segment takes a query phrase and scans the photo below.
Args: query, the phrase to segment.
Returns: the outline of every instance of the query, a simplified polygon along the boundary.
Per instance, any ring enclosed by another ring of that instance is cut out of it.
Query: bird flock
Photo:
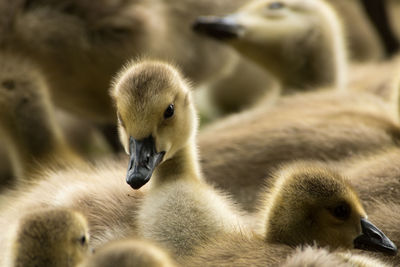
[[[397,246],[400,242],[400,58],[397,54],[400,35],[400,2],[393,0],[195,0],[20,0],[12,1],[0,0],[0,196],[0,267],[90,267],[269,266],[300,267],[313,266],[346,267],[400,266]]]

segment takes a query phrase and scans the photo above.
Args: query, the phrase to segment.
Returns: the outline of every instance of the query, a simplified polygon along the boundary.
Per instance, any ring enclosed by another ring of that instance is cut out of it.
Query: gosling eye
[[[346,204],[340,204],[332,209],[331,211],[334,217],[335,217],[341,220],[345,220],[349,218],[351,210],[349,206]]]
[[[285,7],[285,4],[284,3],[279,1],[274,1],[276,2],[269,3],[267,7],[270,10],[276,10],[281,9]]]
[[[84,246],[86,243],[86,236],[84,235],[80,237],[79,241],[82,246]]]
[[[174,104],[170,104],[167,108],[164,113],[164,118],[167,119],[173,116],[174,114]]]

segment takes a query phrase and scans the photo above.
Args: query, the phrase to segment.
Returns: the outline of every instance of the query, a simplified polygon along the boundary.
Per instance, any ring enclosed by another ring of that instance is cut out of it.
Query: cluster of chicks
[[[395,54],[387,58],[379,35],[362,8],[361,1],[335,0],[105,0],[18,0],[0,2],[0,190],[0,267],[11,267],[202,266],[360,266],[399,266],[396,244],[400,244],[400,122],[400,58]],[[392,27],[386,33],[395,36],[400,27],[400,2],[385,0]],[[127,155],[110,152],[117,137]]]

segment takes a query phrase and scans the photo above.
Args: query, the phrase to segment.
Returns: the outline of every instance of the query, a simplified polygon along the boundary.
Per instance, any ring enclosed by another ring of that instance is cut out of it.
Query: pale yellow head
[[[197,127],[197,122],[188,84],[177,70],[169,64],[153,61],[145,61],[137,63],[133,62],[127,65],[117,76],[111,92],[118,114],[120,140],[127,153],[131,155],[130,173],[131,178],[134,176],[142,181],[138,185],[148,181],[154,168],[159,164],[173,158],[175,154],[186,146],[188,142],[193,140]]]
[[[336,172],[315,164],[299,163],[287,167],[278,173],[270,194],[266,200],[266,240],[273,242],[282,242],[290,245],[311,244],[315,242],[321,246],[328,246],[332,248],[351,248],[355,247],[368,250],[372,249],[392,253],[398,248],[382,233],[380,237],[377,235],[372,237],[371,232],[377,232],[380,230],[367,221],[367,215],[357,195],[344,178]],[[370,244],[368,238],[376,238],[377,242]],[[364,239],[365,235],[369,237]]]
[[[342,86],[344,72],[340,69],[345,67],[346,60],[344,38],[339,20],[331,7],[323,1],[317,0],[253,0],[235,12],[223,17],[201,17],[195,22],[194,29],[223,41],[232,46],[242,54],[266,68],[278,77],[286,87],[298,87],[335,85]]]
[[[80,214],[74,211],[60,208],[61,209],[47,209],[30,213],[21,219],[14,245],[14,267],[27,267],[34,266],[51,267],[55,266],[60,267],[75,267],[87,256],[88,250],[88,226],[84,217]]]

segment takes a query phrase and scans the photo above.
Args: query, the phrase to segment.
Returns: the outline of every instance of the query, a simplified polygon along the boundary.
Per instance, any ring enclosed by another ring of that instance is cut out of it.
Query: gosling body
[[[172,267],[177,266],[168,254],[163,250],[157,246],[147,241],[135,239],[124,239],[126,240],[121,240],[110,242],[96,251],[96,253],[85,262],[81,267],[112,267],[116,265],[122,267],[128,267],[132,266],[141,267]]]
[[[392,147],[397,147],[400,136],[400,129],[397,122],[397,114],[384,100],[367,93],[322,91],[289,96],[281,98],[274,107],[269,108],[259,107],[228,118],[213,124],[206,128],[199,134],[198,141],[200,149],[200,157],[205,178],[211,183],[233,195],[235,200],[247,210],[254,210],[261,185],[270,178],[273,171],[281,164],[303,159],[308,159],[337,162],[350,159],[354,156]]]

